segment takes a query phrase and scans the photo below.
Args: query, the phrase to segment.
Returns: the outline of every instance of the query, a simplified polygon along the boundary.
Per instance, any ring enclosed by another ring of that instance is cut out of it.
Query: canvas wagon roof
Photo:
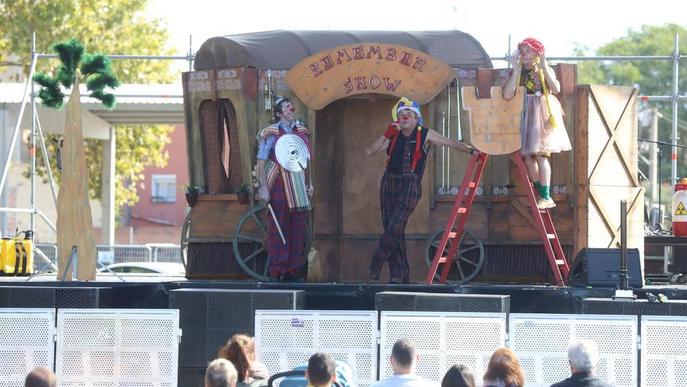
[[[250,67],[261,69],[288,70],[303,59],[323,50],[343,45],[368,42],[403,45],[426,53],[442,60],[454,68],[469,67],[491,67],[491,62],[486,52],[478,41],[469,34],[457,30],[443,31],[297,31],[277,30],[215,37],[205,41],[196,54],[194,64],[195,71],[239,67]]]

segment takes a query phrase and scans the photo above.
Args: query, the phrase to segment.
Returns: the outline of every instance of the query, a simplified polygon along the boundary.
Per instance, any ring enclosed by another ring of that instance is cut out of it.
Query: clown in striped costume
[[[288,98],[282,97],[277,99],[274,106],[275,123],[259,131],[258,136],[257,172],[260,185],[257,198],[264,204],[270,203],[287,243],[283,242],[273,218],[269,213],[267,217],[268,229],[268,237],[267,246],[270,276],[281,281],[298,281],[303,279],[304,253],[307,220],[313,189],[312,185],[306,185],[304,171],[298,172],[287,171],[278,164],[275,154],[275,144],[283,134],[294,134],[301,138],[310,149],[309,131],[303,124],[294,119],[295,108]]]
[[[430,144],[434,144],[451,147],[471,154],[472,148],[465,144],[454,139],[446,138],[434,130],[423,127],[420,106],[415,102],[403,97],[392,109],[393,121],[380,137],[366,149],[368,157],[385,149],[387,155],[386,168],[380,184],[380,202],[382,222],[384,230],[368,271],[372,280],[378,280],[384,263],[389,262],[390,283],[409,283],[410,275],[405,243],[405,229],[409,218],[421,198],[421,183]]]

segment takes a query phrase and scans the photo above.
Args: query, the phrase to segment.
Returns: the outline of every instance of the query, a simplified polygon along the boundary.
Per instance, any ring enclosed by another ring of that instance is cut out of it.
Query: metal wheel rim
[[[181,261],[183,265],[186,273],[187,271],[187,265],[188,243],[188,238],[190,234],[191,211],[189,211],[183,223],[182,228],[180,244],[181,256]]]
[[[466,229],[460,241],[457,254],[459,259],[453,262],[454,266],[462,276],[461,280],[451,279],[450,274],[447,283],[459,285],[468,283],[480,272],[485,262],[484,247],[482,241],[475,237],[473,233]],[[433,234],[428,241],[426,248],[426,261],[429,267],[431,267],[435,252],[445,231],[442,229]],[[476,260],[471,260],[462,255],[474,250],[478,250],[478,256]],[[435,274],[435,280],[440,280],[443,268],[441,264]],[[473,270],[466,274],[463,267],[461,267],[460,262]],[[463,246],[465,241],[475,242],[469,245]]]
[[[260,211],[261,212],[265,210],[265,206],[258,204],[247,212],[241,219],[235,228],[232,240],[232,245],[235,259],[243,271],[258,281],[268,282],[276,280],[269,276],[269,268],[270,264],[266,247],[263,245],[267,235],[267,225],[262,222]],[[245,224],[250,221],[256,224],[259,234],[249,234],[241,231]],[[241,253],[240,248],[240,244],[246,242],[254,244],[253,251],[244,257]],[[307,257],[311,243],[309,227],[306,224],[306,231],[304,255]],[[264,266],[261,274],[255,270],[246,261],[264,261]],[[304,260],[307,269],[307,259]]]

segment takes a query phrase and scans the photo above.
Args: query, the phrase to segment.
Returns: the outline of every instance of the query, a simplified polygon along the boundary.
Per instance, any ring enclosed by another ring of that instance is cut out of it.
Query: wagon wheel
[[[181,254],[181,261],[184,267],[185,271],[187,270],[187,260],[188,248],[190,233],[191,216],[191,212],[189,211],[183,223],[182,228],[180,244]]]
[[[472,232],[465,230],[459,244],[455,260],[449,274],[447,282],[459,285],[467,283],[473,279],[480,271],[485,263],[484,248],[482,241],[476,238]],[[443,236],[444,230],[439,230],[430,238],[426,247],[426,261],[430,268],[434,257],[434,256]],[[440,264],[435,275],[436,280],[440,279],[444,264]]]
[[[269,276],[269,260],[267,254],[267,250],[265,245],[267,241],[267,225],[265,216],[267,216],[264,205],[258,204],[247,212],[240,220],[235,229],[232,241],[234,256],[237,262],[244,272],[259,281],[273,281],[274,279]],[[306,227],[304,255],[308,255],[310,244],[310,235],[309,228]]]

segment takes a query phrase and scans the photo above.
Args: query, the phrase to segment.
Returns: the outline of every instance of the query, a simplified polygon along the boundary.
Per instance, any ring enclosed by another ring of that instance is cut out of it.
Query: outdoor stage
[[[468,285],[447,285],[360,283],[282,283],[243,281],[187,280],[181,277],[162,277],[149,275],[123,276],[124,282],[111,275],[99,274],[96,281],[84,282],[59,282],[52,276],[38,276],[27,282],[25,277],[0,277],[0,307],[25,308],[29,307],[112,308],[170,308],[170,292],[178,289],[231,290],[235,292],[270,291],[302,291],[303,297],[302,309],[317,310],[375,310],[375,296],[382,292],[405,292],[442,295],[495,295],[510,296],[509,313],[560,313],[569,314],[582,313],[582,300],[586,298],[612,298],[615,290],[611,288],[595,287],[563,287],[544,285],[509,285],[472,283]],[[671,301],[687,301],[687,285],[668,284],[664,285],[647,285],[634,291],[638,301],[647,299],[646,293],[663,294]],[[429,310],[447,312],[472,311],[476,310],[451,310],[443,303],[444,308],[433,306],[429,303],[423,303]],[[35,297],[48,289],[61,295],[57,298]],[[100,295],[84,298],[77,295],[92,291]],[[687,303],[683,312],[677,315],[687,315]],[[408,305],[405,310],[413,310],[413,305]],[[660,310],[660,303],[653,309]]]

